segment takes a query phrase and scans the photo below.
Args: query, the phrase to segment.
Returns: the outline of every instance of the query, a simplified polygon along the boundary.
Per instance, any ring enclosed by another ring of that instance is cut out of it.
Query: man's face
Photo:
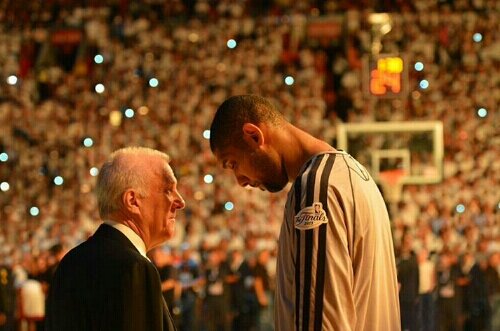
[[[288,178],[282,162],[278,155],[259,149],[251,150],[232,147],[227,147],[223,151],[214,153],[224,169],[232,170],[239,185],[243,187],[249,186],[258,188],[272,192],[277,192],[282,190],[288,182]]]
[[[157,167],[150,167],[158,171],[153,171],[150,183],[146,188],[146,195],[143,199],[143,209],[142,213],[144,221],[148,227],[152,245],[152,247],[156,246],[173,237],[175,232],[175,225],[176,211],[184,208],[185,202],[177,190],[177,181],[171,168],[166,161],[160,161],[163,163]]]

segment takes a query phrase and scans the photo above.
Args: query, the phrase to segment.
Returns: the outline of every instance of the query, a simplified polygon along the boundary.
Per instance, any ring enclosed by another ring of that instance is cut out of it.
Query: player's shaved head
[[[264,123],[278,126],[286,121],[284,117],[271,102],[264,98],[256,95],[237,95],[229,98],[220,105],[215,115],[210,128],[210,145],[212,152],[220,151],[227,147],[232,146],[239,147],[245,144],[242,136],[242,128],[244,123],[251,123],[256,125]]]

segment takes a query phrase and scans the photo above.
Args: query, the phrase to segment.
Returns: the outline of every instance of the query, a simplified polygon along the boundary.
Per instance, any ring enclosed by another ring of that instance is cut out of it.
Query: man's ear
[[[264,136],[263,132],[257,125],[250,123],[244,123],[242,128],[243,132],[243,138],[249,145],[250,146],[255,148],[260,146],[264,144]]]
[[[122,197],[122,201],[124,206],[127,211],[133,214],[139,214],[140,212],[140,208],[139,194],[136,190],[132,189],[128,189],[123,193]]]

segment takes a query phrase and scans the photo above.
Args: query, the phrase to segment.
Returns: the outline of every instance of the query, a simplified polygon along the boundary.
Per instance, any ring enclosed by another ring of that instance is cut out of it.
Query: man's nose
[[[185,201],[182,196],[181,196],[179,192],[177,192],[176,203],[176,208],[179,209],[184,209],[185,205]]]

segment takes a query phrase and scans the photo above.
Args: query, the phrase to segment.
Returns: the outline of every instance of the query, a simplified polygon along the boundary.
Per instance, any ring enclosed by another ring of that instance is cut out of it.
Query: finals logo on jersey
[[[295,228],[302,230],[306,230],[315,228],[320,226],[321,224],[328,223],[328,220],[325,212],[322,206],[322,203],[318,202],[314,202],[312,206],[306,207],[301,210],[295,217]]]

